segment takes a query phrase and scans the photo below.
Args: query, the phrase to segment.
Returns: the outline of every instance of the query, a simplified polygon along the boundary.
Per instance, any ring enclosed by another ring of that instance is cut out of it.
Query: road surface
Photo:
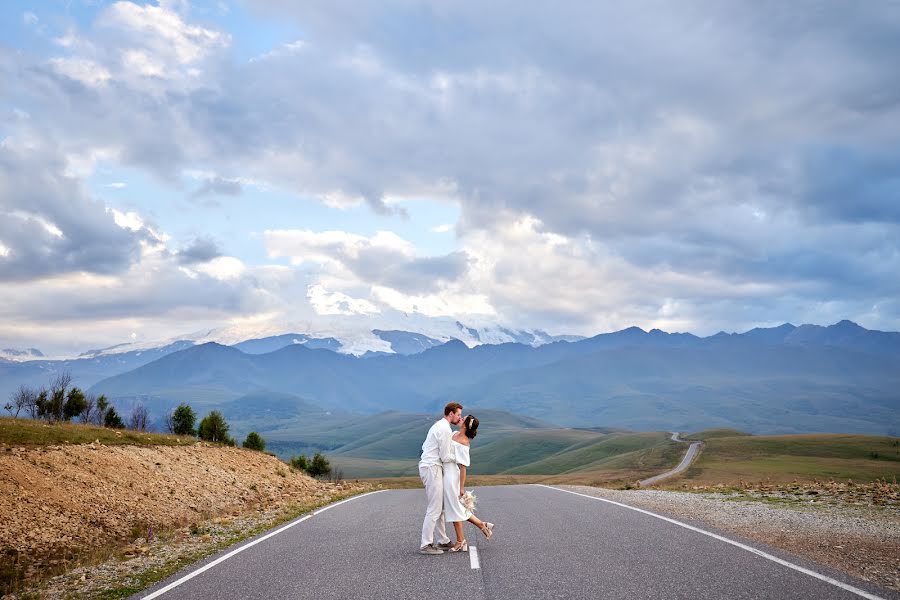
[[[476,528],[467,524],[467,536],[473,543],[473,552],[426,556],[418,553],[418,542],[425,501],[423,490],[392,490],[376,492],[339,503],[195,564],[133,598],[178,600],[211,599],[318,599],[508,599],[683,598],[688,600],[755,598],[780,598],[822,600],[870,598],[900,598],[898,594],[880,589],[799,558],[745,541],[746,548],[633,508],[538,484],[477,488],[480,516],[496,523],[494,539],[486,542]],[[770,556],[759,555],[760,548]]]
[[[669,478],[682,472],[688,468],[699,452],[699,450],[702,445],[701,441],[691,442],[682,460],[677,467],[669,471],[640,481],[640,486],[645,487],[651,485],[663,479]],[[685,440],[680,440],[678,432],[672,432],[672,441],[687,443]]]

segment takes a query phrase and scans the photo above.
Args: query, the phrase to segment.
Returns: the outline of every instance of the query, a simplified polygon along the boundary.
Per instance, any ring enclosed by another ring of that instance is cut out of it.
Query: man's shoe
[[[455,544],[451,541],[447,541],[449,542],[437,544],[433,545],[439,549],[446,551],[451,549],[454,545]]]
[[[422,554],[431,555],[439,555],[444,553],[444,551],[430,544],[425,546],[421,548],[419,552]]]

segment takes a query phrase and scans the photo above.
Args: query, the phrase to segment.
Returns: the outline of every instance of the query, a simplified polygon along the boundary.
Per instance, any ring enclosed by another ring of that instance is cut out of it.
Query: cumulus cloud
[[[304,38],[240,63],[229,58],[230,34],[194,21],[175,5],[117,2],[101,10],[97,22],[59,37],[59,57],[0,59],[10,86],[0,93],[31,111],[64,157],[95,151],[173,182],[190,169],[230,175],[206,177],[195,194],[238,194],[248,179],[348,210],[365,203],[384,220],[384,232],[366,238],[337,231],[271,230],[263,238],[271,258],[288,258],[300,272],[311,262],[323,271],[301,287],[323,312],[389,307],[422,312],[482,311],[526,325],[593,330],[636,323],[708,331],[723,324],[856,318],[871,326],[899,328],[900,219],[898,193],[900,91],[894,63],[900,48],[900,14],[894,4],[870,4],[863,10],[802,2],[781,5],[726,3],[579,4],[348,2],[320,4],[254,0],[255,14],[301,23]],[[401,211],[394,199],[435,198],[460,205],[461,217],[454,227],[461,250],[430,258],[387,230]],[[219,276],[243,282],[257,271],[219,260]],[[50,247],[65,243],[37,219],[28,224]],[[0,230],[0,240],[8,250],[0,265],[16,260],[19,244]],[[67,225],[46,215],[45,220],[68,237]]]
[[[338,272],[344,272],[369,285],[382,285],[410,293],[433,291],[462,278],[468,269],[468,257],[463,251],[435,257],[417,257],[414,246],[390,231],[380,231],[370,238],[341,231],[314,232],[309,230],[271,230],[265,232],[265,242],[271,258],[288,257],[294,265],[309,262],[323,263]]]
[[[0,145],[0,239],[7,250],[0,264],[0,280],[29,280],[77,271],[104,274],[114,274],[124,271],[135,261],[139,253],[139,242],[146,237],[140,232],[121,227],[101,203],[91,198],[79,181],[65,175],[64,161],[52,152],[42,148],[17,148],[8,140]]]
[[[177,254],[178,262],[183,265],[187,265],[208,262],[223,255],[215,241],[207,238],[197,238],[189,245],[181,250]]]

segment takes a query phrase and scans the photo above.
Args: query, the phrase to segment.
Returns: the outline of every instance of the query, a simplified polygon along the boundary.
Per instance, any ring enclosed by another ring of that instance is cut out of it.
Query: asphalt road
[[[629,508],[548,487],[527,485],[477,488],[479,516],[496,524],[494,539],[487,542],[476,528],[467,524],[466,535],[477,546],[477,566],[472,554],[458,553],[430,556],[418,554],[418,539],[425,506],[424,490],[389,490],[361,496],[321,511],[263,540],[261,536],[198,563],[133,597],[137,598],[194,599],[342,599],[349,598],[398,599],[509,599],[682,598],[692,600],[754,598],[817,599],[900,598],[900,594],[880,589],[796,557],[746,541],[738,541],[852,587],[847,590],[727,542]]]
[[[649,486],[659,481],[673,476],[686,470],[696,457],[703,442],[699,441],[691,442],[681,462],[673,469],[664,473],[639,481],[641,486]],[[678,432],[672,432],[672,441],[688,443],[684,440],[680,440]]]

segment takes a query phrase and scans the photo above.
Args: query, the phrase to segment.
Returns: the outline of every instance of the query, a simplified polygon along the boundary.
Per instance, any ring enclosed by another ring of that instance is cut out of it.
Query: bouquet
[[[475,495],[472,491],[466,491],[460,498],[461,502],[468,511],[474,513],[476,509],[476,501],[477,499]]]

